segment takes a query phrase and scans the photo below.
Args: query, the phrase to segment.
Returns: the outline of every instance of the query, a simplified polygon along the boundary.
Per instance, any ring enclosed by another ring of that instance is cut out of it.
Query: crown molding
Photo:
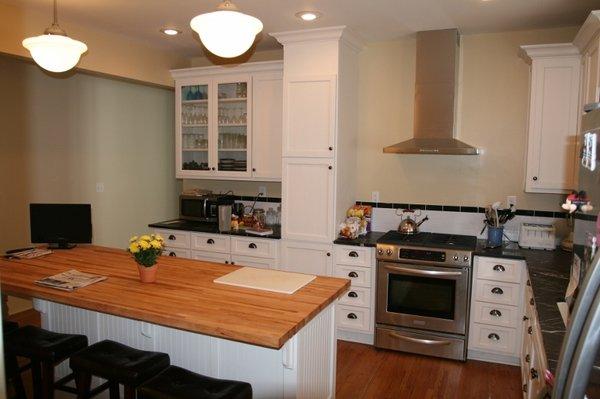
[[[198,67],[170,70],[171,76],[175,79],[189,78],[198,76],[200,74],[204,76],[211,75],[250,73],[258,72],[279,71],[283,70],[283,60],[277,60],[275,61],[269,61],[255,62],[233,65]]]
[[[354,32],[346,26],[338,26],[292,31],[270,33],[270,36],[274,37],[278,42],[285,46],[285,45],[295,43],[322,42],[323,41],[340,41],[347,45],[356,52],[361,51],[364,46],[363,40]]]
[[[559,57],[565,57],[580,56],[580,52],[578,48],[571,43],[561,43],[557,44],[528,45],[519,46],[521,49],[520,54],[529,64],[536,58]]]
[[[591,40],[594,38],[600,29],[600,10],[594,10],[596,11],[591,11],[584,23],[578,32],[573,42],[574,45],[579,48],[580,52],[583,53]]]

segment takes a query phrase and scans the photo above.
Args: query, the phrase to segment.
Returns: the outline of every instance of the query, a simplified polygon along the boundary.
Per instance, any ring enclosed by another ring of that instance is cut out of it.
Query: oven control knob
[[[379,255],[383,255],[384,254],[384,250],[382,249],[378,249],[378,251],[377,251]]]
[[[392,249],[387,249],[386,251],[386,255],[391,256],[393,252]]]
[[[464,263],[465,262],[469,261],[469,257],[468,256],[464,256],[463,259]]]
[[[456,261],[460,260],[459,259],[458,255],[454,255],[453,259]]]

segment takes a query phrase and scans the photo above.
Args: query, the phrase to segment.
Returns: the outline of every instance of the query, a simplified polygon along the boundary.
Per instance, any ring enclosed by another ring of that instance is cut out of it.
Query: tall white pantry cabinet
[[[355,201],[356,141],[357,133],[358,55],[362,45],[344,26],[272,34],[284,47],[283,98],[282,234],[281,253],[281,267],[285,270],[326,275],[331,275],[333,267],[333,242],[336,236],[338,224],[345,218],[345,212]]]

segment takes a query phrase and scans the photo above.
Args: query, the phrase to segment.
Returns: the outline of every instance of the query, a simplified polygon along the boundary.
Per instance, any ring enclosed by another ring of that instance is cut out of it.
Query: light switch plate
[[[377,203],[379,202],[379,191],[372,191],[371,201]]]
[[[99,182],[97,183],[96,184],[96,191],[97,193],[101,193],[104,192],[104,183]]]
[[[267,197],[267,190],[266,186],[259,186],[258,188],[258,192],[263,198],[266,197]]]
[[[516,208],[517,204],[517,197],[515,196],[507,196],[507,208]]]

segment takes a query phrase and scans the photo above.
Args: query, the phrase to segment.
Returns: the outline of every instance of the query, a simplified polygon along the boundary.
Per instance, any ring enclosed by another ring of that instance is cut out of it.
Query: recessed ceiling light
[[[296,12],[295,16],[305,21],[313,21],[317,19],[321,16],[321,13],[316,11],[302,11],[297,13]]]
[[[172,28],[163,28],[159,31],[166,35],[170,36],[174,36],[180,34],[178,33],[182,33],[180,31]]]

